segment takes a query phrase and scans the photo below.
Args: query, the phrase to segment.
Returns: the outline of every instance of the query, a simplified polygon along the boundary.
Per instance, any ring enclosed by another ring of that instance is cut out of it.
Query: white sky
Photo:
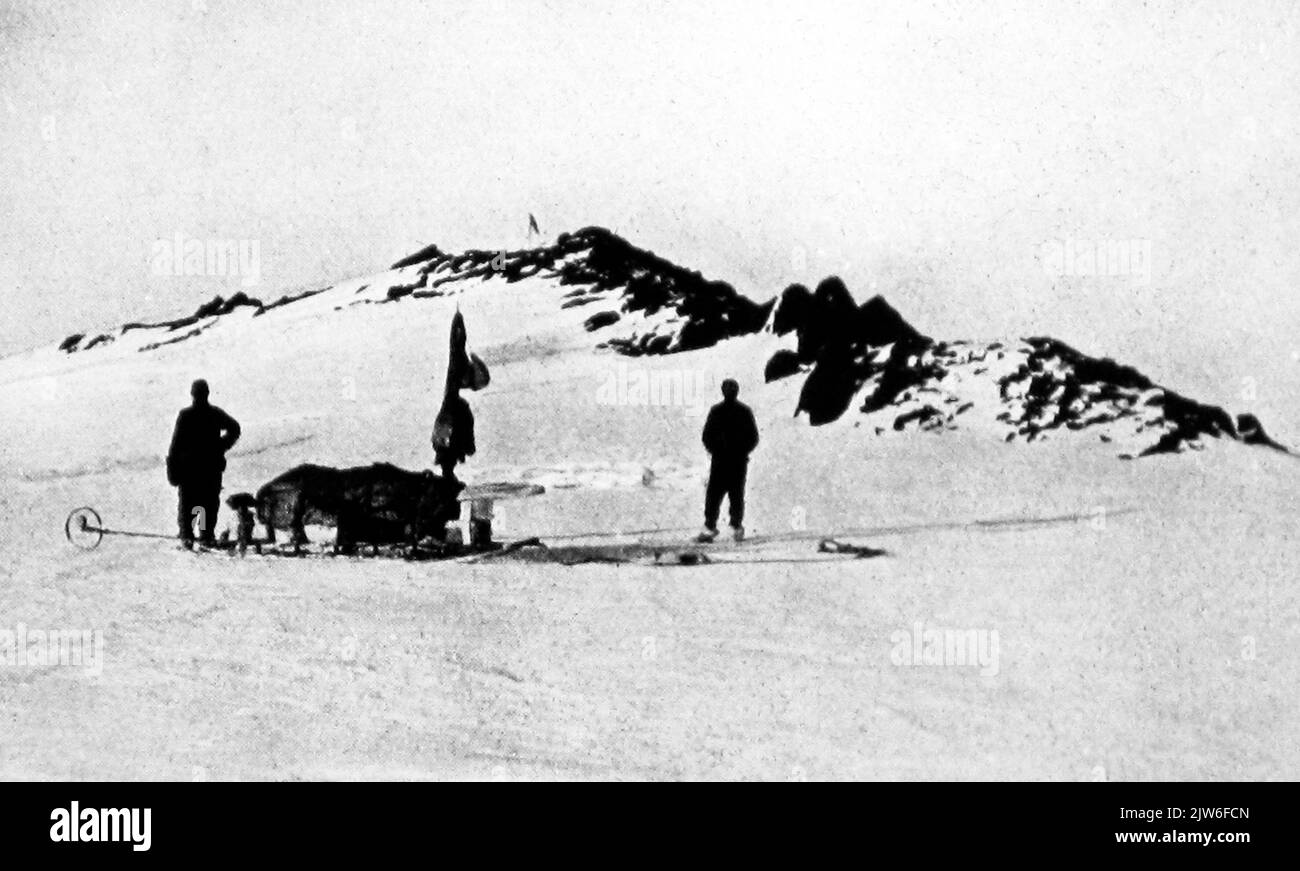
[[[527,212],[536,213],[546,237],[595,223],[761,299],[796,281],[840,273],[860,298],[880,291],[924,332],[943,338],[1052,334],[1091,352],[1110,354],[1195,397],[1262,414],[1266,423],[1300,438],[1300,413],[1290,410],[1300,384],[1300,186],[1300,8],[1291,2],[1078,2],[972,3],[544,2],[232,2],[228,0],[0,0],[0,353],[134,318],[191,311],[201,300],[240,289],[238,276],[153,276],[150,257],[155,238],[257,239],[263,268],[258,297],[374,270],[430,241],[449,248],[523,244]],[[1148,240],[1152,279],[1047,276],[1040,259],[1047,240]]]

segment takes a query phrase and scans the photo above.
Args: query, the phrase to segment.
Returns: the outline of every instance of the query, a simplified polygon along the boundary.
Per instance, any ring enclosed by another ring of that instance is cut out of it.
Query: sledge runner
[[[242,431],[237,421],[221,409],[209,403],[209,386],[204,379],[193,381],[191,389],[192,405],[181,410],[177,418],[166,462],[168,483],[178,488],[178,518],[179,536],[185,548],[192,548],[194,541],[194,524],[199,524],[199,540],[201,545],[215,546],[214,531],[219,508],[219,498],[226,461],[224,455],[239,439]]]
[[[749,455],[759,444],[759,434],[753,413],[748,406],[738,401],[739,385],[733,378],[722,381],[721,389],[724,399],[710,410],[703,429],[702,440],[711,457],[710,473],[706,490],[704,527],[697,539],[700,543],[713,541],[719,533],[716,526],[723,496],[728,497],[731,528],[735,542],[744,539],[744,492]]]

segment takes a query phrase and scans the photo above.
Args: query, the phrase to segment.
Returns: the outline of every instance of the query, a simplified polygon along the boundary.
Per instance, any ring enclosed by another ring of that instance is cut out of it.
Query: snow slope
[[[397,262],[389,271],[360,280],[290,295],[265,303],[240,293],[229,299],[216,297],[188,316],[156,323],[129,323],[111,332],[70,334],[57,348],[64,354],[152,352],[197,339],[213,328],[237,326],[242,335],[267,340],[292,322],[366,305],[382,305],[481,292],[481,284],[513,284],[514,295],[542,305],[540,315],[580,309],[561,321],[566,343],[577,336],[576,323],[602,339],[594,345],[630,357],[666,355],[712,347],[722,340],[764,332],[790,337],[792,346],[776,350],[762,371],[767,382],[799,374],[806,375],[797,405],[815,426],[837,420],[858,398],[876,436],[914,426],[934,433],[976,421],[1006,441],[1029,441],[1078,432],[1129,448],[1120,458],[1203,449],[1206,438],[1229,438],[1284,451],[1251,414],[1234,417],[1225,410],[1193,401],[1110,359],[1090,357],[1053,338],[1043,337],[987,343],[935,341],[923,335],[878,295],[860,306],[837,276],[824,279],[813,293],[797,283],[766,303],[756,303],[726,283],[703,278],[598,227],[589,227],[532,250],[445,253],[433,244]],[[613,384],[619,397],[641,388],[654,403],[664,387],[675,397],[697,385],[694,381],[633,385],[621,378]],[[248,322],[269,315],[274,326],[255,331]],[[733,375],[754,370],[753,361],[745,361]],[[511,353],[530,353],[527,343]],[[333,318],[324,332],[339,327]],[[957,417],[977,411],[959,424]]]
[[[1117,447],[1096,436],[1005,441],[997,416],[1024,395],[997,387],[1037,346],[1008,342],[1002,369],[976,374],[978,349],[951,342],[942,389],[980,404],[939,433],[892,423],[916,404],[839,416],[819,427],[796,415],[810,376],[762,380],[764,363],[798,343],[773,329],[774,312],[668,263],[631,254],[593,266],[583,233],[542,252],[477,253],[429,256],[271,308],[256,302],[181,324],[120,330],[88,350],[45,349],[1,360],[0,631],[18,626],[102,630],[104,668],[0,664],[0,773],[15,778],[1041,778],[1046,779],[1293,778],[1300,774],[1296,719],[1300,612],[1293,582],[1295,459],[1230,438],[1206,440],[1214,449],[1117,463]],[[697,528],[705,463],[698,432],[721,377],[738,376],[763,432],[750,472],[750,530],[763,540],[698,567],[401,562],[197,557],[158,541],[109,538],[94,552],[75,551],[61,537],[67,510],[90,503],[116,528],[170,531],[175,502],[160,460],[191,379],[208,377],[215,401],[242,421],[246,436],[230,455],[226,491],[252,489],[296,463],[430,465],[428,434],[440,400],[448,323],[457,305],[466,317],[471,347],[492,367],[492,386],[472,395],[480,450],[464,471],[468,481],[518,477],[547,484],[545,496],[499,505],[498,533],[564,542],[669,541]],[[907,639],[933,630],[972,631],[998,651],[991,665],[899,664]],[[814,549],[823,534],[884,546],[891,555],[873,560],[826,558]],[[639,308],[627,312],[622,270],[641,270]],[[877,385],[866,381],[851,393],[862,404]],[[919,400],[956,410],[945,394]],[[588,329],[601,310],[619,320]]]

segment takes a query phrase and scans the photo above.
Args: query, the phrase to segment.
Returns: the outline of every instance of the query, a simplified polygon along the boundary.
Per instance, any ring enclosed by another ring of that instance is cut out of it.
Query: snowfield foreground
[[[537,276],[509,282],[488,277],[469,287],[388,304],[342,305],[365,280],[259,315],[237,310],[190,338],[144,351],[122,339],[76,354],[49,349],[0,360],[1,451],[0,658],[0,774],[13,779],[537,779],[1294,779],[1300,776],[1300,619],[1292,506],[1300,464],[1289,454],[1210,437],[1202,450],[1120,461],[1114,445],[1092,438],[1008,442],[978,429],[875,431],[856,413],[817,428],[791,415],[801,396],[798,378],[762,382],[763,364],[791,342],[768,331],[729,335],[697,350],[629,357],[594,347],[587,306],[562,307],[570,288]],[[180,552],[168,541],[108,537],[96,551],[77,551],[63,539],[68,510],[90,503],[110,527],[171,533],[176,502],[161,465],[173,421],[195,376],[211,381],[214,401],[242,421],[245,436],[229,457],[225,491],[251,490],[297,463],[431,465],[428,435],[439,402],[448,324],[457,304],[467,319],[471,347],[492,367],[492,386],[468,396],[477,418],[479,452],[464,470],[467,481],[526,480],[546,484],[546,495],[498,505],[497,535],[589,544],[684,541],[699,527],[705,462],[698,431],[722,377],[737,376],[763,432],[750,472],[748,525],[756,540],[696,567],[598,563],[569,566],[498,559],[418,563],[349,558],[236,558]],[[77,665],[12,655],[19,629],[100,632],[103,659]],[[817,552],[822,535],[888,549],[888,556],[861,560]]]

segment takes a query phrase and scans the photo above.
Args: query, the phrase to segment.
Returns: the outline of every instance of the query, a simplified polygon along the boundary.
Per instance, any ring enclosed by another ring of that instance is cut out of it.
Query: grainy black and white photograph
[[[1256,782],[1300,777],[1300,603],[1295,582],[1300,380],[1300,6],[1290,0],[796,2],[527,0],[0,0],[0,776],[9,781],[846,781]],[[95,840],[95,809],[64,806],[52,816],[51,840]],[[1145,810],[1113,828],[1150,829]]]

